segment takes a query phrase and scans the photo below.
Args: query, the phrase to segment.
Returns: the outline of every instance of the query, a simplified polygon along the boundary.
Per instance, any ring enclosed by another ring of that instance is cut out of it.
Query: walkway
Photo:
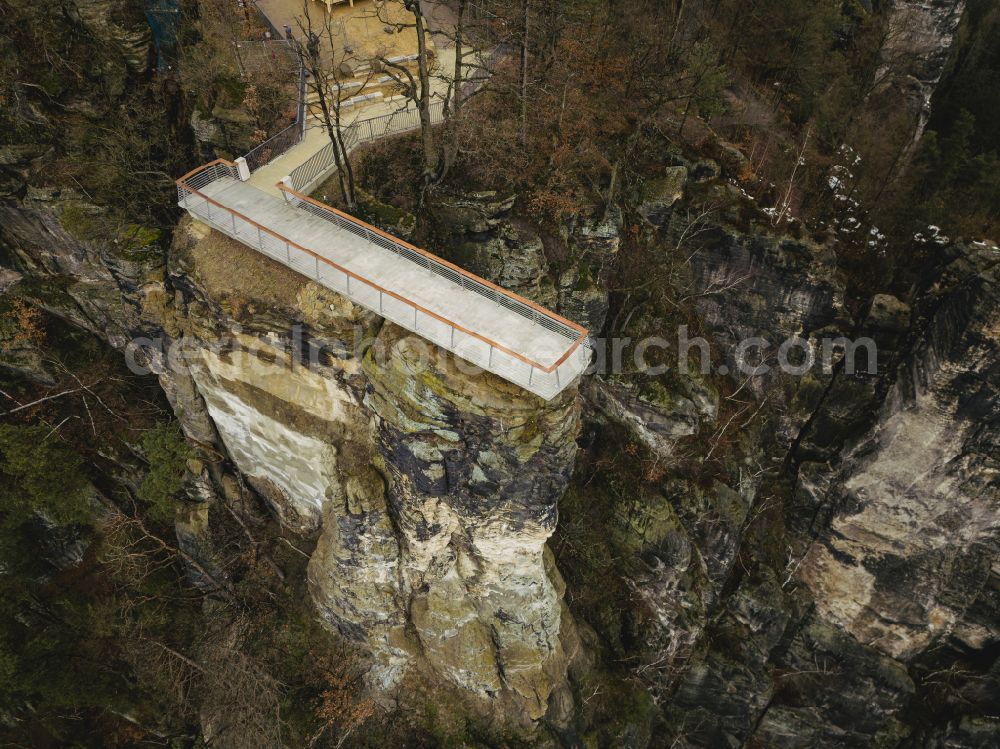
[[[250,183],[269,194],[280,195],[276,185],[283,177],[291,175],[325,148],[330,148],[330,139],[321,118],[307,114],[306,125],[302,140],[268,163],[253,171]],[[342,128],[349,151],[361,143],[374,139],[360,132],[356,141],[347,135],[354,123],[384,123],[378,136],[383,137],[404,132],[418,125],[415,106],[410,102],[395,99],[369,103],[341,111]],[[449,89],[450,78],[445,75],[454,69],[455,47],[441,44],[438,71],[431,79],[431,120],[434,125],[443,122],[443,103]],[[335,171],[332,151],[323,172],[312,175],[308,185],[296,187],[307,194]],[[469,47],[465,53],[469,59],[476,59],[477,53]]]
[[[280,198],[281,194],[276,184],[284,177],[291,174],[294,169],[304,163],[316,153],[330,144],[330,139],[325,128],[317,121],[310,119],[307,123],[307,128],[301,141],[283,154],[274,159],[253,173],[249,182],[259,189]]]
[[[200,220],[445,349],[548,400],[570,384],[587,368],[591,354],[585,344],[587,330],[525,299],[512,294],[426,252],[284,186],[279,197],[239,180],[237,165],[221,160],[200,168],[178,181],[179,204]]]
[[[307,197],[310,192],[336,169],[332,146],[324,127],[301,106],[297,122],[235,163],[220,159],[190,172],[177,181],[179,205],[199,220],[464,359],[549,400],[578,378],[591,361],[585,328],[355,218]],[[358,145],[419,127],[419,116],[411,106],[397,100],[372,103],[344,113],[343,139],[349,152]],[[442,105],[455,59],[454,44],[440,44],[438,73],[432,79],[431,121],[442,120]],[[305,96],[304,77],[300,81],[300,97]]]

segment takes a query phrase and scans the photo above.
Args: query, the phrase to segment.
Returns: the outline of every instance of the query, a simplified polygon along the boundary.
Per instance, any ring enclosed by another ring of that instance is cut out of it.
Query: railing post
[[[351,291],[350,286],[351,286],[350,282],[351,278],[350,275],[345,273],[346,283],[346,293],[350,295]]]
[[[319,260],[318,256],[314,256],[315,261],[316,273],[316,277],[318,281],[320,277],[319,266]]]
[[[261,227],[257,224],[258,244],[259,249],[263,250],[262,234]]]
[[[454,326],[451,326],[451,348],[455,348],[455,330]]]
[[[379,294],[379,310],[380,316],[383,312],[383,293],[380,289]]]
[[[291,265],[290,252],[290,246],[288,241],[287,240],[285,241],[286,247],[286,255],[288,262],[289,265]]]
[[[418,311],[417,307],[414,307],[414,332],[416,332],[418,328],[418,319],[417,317]]]
[[[290,189],[294,189],[291,177],[289,176],[285,176],[279,181],[283,184]],[[287,203],[291,204],[291,197],[288,192],[282,191],[282,194],[286,202]]]
[[[238,233],[236,227],[236,217],[235,213],[231,213],[232,225],[232,226],[234,237],[238,237]]]
[[[535,368],[533,365],[529,365],[529,376],[528,385],[530,386],[532,383],[533,373]]]
[[[250,177],[251,172],[245,157],[240,156],[235,160],[238,176],[241,181],[247,181]]]
[[[494,348],[491,343],[489,347],[488,362],[488,368],[492,368],[492,364],[493,352]]]

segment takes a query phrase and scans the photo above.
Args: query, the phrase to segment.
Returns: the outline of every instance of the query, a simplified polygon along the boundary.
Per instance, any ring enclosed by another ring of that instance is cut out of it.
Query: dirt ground
[[[405,28],[398,32],[386,33],[385,26],[398,22],[403,24],[412,23],[412,17],[398,0],[379,2],[372,0],[354,0],[353,5],[347,0],[333,5],[328,12],[326,4],[323,0],[257,0],[257,4],[279,30],[288,24],[297,38],[304,39],[303,28],[308,28],[307,17],[317,35],[325,39],[329,37],[323,30],[329,27],[335,50],[329,50],[339,61],[349,47],[353,56],[363,61],[378,56],[392,57],[417,54],[416,29]]]

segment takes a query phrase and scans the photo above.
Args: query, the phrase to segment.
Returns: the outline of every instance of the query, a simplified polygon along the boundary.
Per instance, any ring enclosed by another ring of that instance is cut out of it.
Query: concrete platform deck
[[[339,211],[307,197],[336,168],[329,137],[317,118],[300,108],[294,131],[286,129],[236,163],[219,159],[178,179],[178,204],[201,221],[470,362],[549,400],[575,381],[591,363],[586,330],[564,318]],[[356,106],[342,114],[349,150],[364,142],[396,135],[420,124],[410,105],[404,106],[394,97]],[[431,79],[431,122],[440,122],[457,54],[453,44],[433,27],[437,22],[447,27],[447,18],[433,16],[431,27],[439,48],[438,63]],[[296,13],[296,0],[256,0],[270,18]],[[362,15],[350,22],[369,32],[372,20]],[[462,88],[465,97],[483,81],[470,81]],[[465,53],[482,61],[481,54],[469,48]],[[357,16],[356,12],[337,11],[338,16]],[[381,44],[381,30],[371,36]]]
[[[582,329],[569,328],[555,315],[467,276],[463,277],[432,256],[420,255],[384,235],[364,234],[367,230],[348,223],[351,232],[331,221],[344,221],[324,207],[298,200],[298,207],[273,194],[229,176],[221,176],[196,187],[197,192],[183,191],[180,205],[202,221],[277,260],[341,294],[469,361],[548,399],[570,384],[589,365],[589,351],[579,340]]]

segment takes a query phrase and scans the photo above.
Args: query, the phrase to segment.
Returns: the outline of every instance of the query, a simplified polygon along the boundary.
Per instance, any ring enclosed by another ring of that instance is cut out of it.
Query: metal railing
[[[337,146],[331,141],[315,153],[307,160],[291,171],[290,177],[296,189],[303,189],[316,182],[336,166],[335,150]],[[344,145],[349,154],[357,143],[349,138],[349,134],[344,132]]]
[[[390,235],[363,221],[317,201],[279,182],[278,187],[287,197],[290,204],[335,225],[339,229],[351,233],[396,255],[483,297],[496,304],[510,310],[539,325],[572,341],[586,336],[586,329],[549,311],[530,301],[496,285],[434,255]]]
[[[200,195],[200,189],[217,180],[226,177],[234,179],[239,179],[238,169],[235,164],[224,160],[220,159],[193,170],[176,181],[179,204],[186,207],[186,201],[189,195]],[[207,212],[211,212],[211,205],[218,205],[213,200],[206,204]],[[222,206],[218,206],[221,210],[226,210]]]
[[[254,172],[288,151],[302,140],[302,130],[299,122],[294,122],[274,136],[253,149],[244,157],[251,172]]]
[[[420,128],[420,114],[418,110],[408,108],[375,117],[362,120],[357,120],[342,128],[341,134],[345,149],[349,155],[359,145],[386,137],[414,130]],[[321,148],[308,159],[289,173],[293,187],[298,191],[308,192],[308,188],[336,166],[334,149],[335,145],[332,141]],[[441,102],[436,101],[431,103],[431,119],[440,119],[443,107]]]
[[[361,221],[282,186],[290,201],[312,214],[453,282],[504,308],[512,311],[566,340],[566,350],[553,353],[555,360],[547,364],[536,361],[455,321],[446,318],[409,299],[351,271],[211,198],[201,190],[218,179],[239,180],[236,165],[223,160],[218,160],[193,171],[177,180],[179,205],[224,233],[334,290],[469,361],[547,398],[553,397],[588,366],[590,354],[586,344],[587,331],[582,327],[439,258],[393,237]]]

